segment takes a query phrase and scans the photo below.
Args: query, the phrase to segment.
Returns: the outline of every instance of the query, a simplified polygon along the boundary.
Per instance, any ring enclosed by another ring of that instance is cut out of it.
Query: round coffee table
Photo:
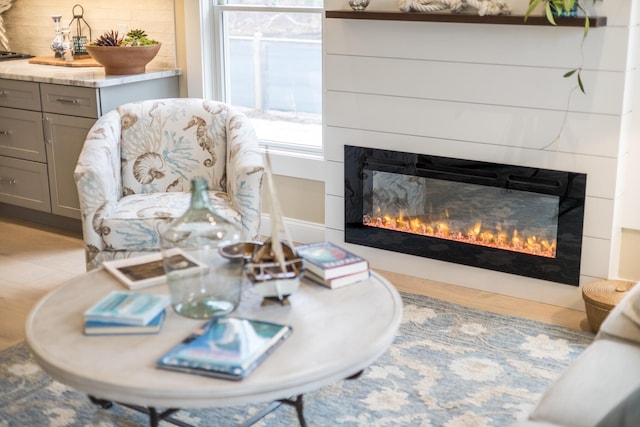
[[[402,315],[402,301],[396,289],[376,272],[366,281],[332,290],[303,280],[299,290],[289,297],[289,305],[261,305],[262,299],[247,285],[241,306],[231,315],[288,324],[293,327],[293,333],[243,381],[231,381],[157,369],[154,362],[204,322],[180,317],[170,307],[160,334],[149,335],[85,336],[83,332],[83,312],[112,290],[125,288],[105,270],[97,269],[68,281],[46,296],[34,307],[26,322],[26,340],[38,364],[54,379],[89,395],[96,402],[115,401],[150,413],[152,426],[157,423],[158,413],[155,408],[189,408],[220,407],[261,402],[280,402],[296,405],[300,422],[304,424],[302,413],[302,395],[343,379],[355,376],[382,355],[392,343],[399,327]],[[139,290],[148,293],[169,293],[165,284]]]

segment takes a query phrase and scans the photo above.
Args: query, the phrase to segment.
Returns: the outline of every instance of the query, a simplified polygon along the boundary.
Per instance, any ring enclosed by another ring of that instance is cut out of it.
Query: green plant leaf
[[[546,2],[545,10],[547,19],[552,25],[557,25],[557,23],[555,21],[551,8],[551,4],[550,2]]]
[[[577,79],[580,90],[585,94],[586,94],[583,83],[581,77],[581,73],[579,70],[577,74]]]
[[[569,71],[564,74],[563,77],[566,78],[570,77],[578,71],[579,70],[576,69]]]
[[[588,15],[585,15],[585,17],[584,32],[583,37],[586,38],[590,27],[590,24]]]
[[[527,19],[531,14],[538,6],[542,1],[543,0],[530,0],[528,9],[527,10],[525,13],[524,18],[525,23]]]
[[[576,2],[576,0],[564,0],[564,8],[565,12],[570,12]]]

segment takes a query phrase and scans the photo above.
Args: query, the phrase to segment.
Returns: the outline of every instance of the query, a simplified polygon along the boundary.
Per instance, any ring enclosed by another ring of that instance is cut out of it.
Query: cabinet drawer
[[[0,106],[5,107],[41,111],[40,96],[40,91],[39,84],[34,82],[28,82],[4,79],[0,79]]]
[[[46,162],[46,157],[42,127],[42,114],[38,112],[12,109],[0,107],[0,155],[3,155],[28,160],[32,160],[42,162]]]
[[[98,99],[98,94],[97,89],[50,84],[41,84],[42,110],[46,112],[91,118],[98,118],[99,114]]]
[[[0,202],[11,204],[33,209],[47,212],[51,212],[47,168],[45,164],[0,156]]]

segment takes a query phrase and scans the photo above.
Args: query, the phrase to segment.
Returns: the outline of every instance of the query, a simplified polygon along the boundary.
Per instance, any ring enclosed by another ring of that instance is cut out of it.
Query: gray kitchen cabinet
[[[147,99],[179,97],[178,75],[112,85],[104,87],[85,87],[63,84],[29,82],[0,78],[0,203],[4,203],[45,212],[69,218],[80,219],[79,201],[73,175],[77,160],[87,133],[98,117],[124,103]]]
[[[38,83],[0,79],[0,202],[6,203],[40,211],[51,212],[46,153],[42,128],[42,114],[40,110],[40,88]]]
[[[69,116],[58,114],[44,113],[44,128],[48,166],[48,171],[51,205],[51,212],[55,214],[80,219],[79,202],[77,191],[73,175],[77,160],[87,133],[96,120],[91,118]]]
[[[0,202],[11,204],[40,211],[50,212],[50,206],[49,183],[47,173],[47,165],[43,163],[23,160],[4,156],[0,156]]]

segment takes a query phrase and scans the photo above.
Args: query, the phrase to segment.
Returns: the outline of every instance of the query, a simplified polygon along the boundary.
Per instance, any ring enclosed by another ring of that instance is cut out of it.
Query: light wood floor
[[[66,280],[85,272],[84,254],[81,236],[72,233],[41,226],[10,218],[0,217],[0,351],[24,340],[24,325],[29,312],[38,300],[48,292]],[[589,330],[584,312],[562,308],[476,290],[440,283],[394,273],[379,271],[401,291],[422,294],[472,307],[574,328],[580,330]]]

